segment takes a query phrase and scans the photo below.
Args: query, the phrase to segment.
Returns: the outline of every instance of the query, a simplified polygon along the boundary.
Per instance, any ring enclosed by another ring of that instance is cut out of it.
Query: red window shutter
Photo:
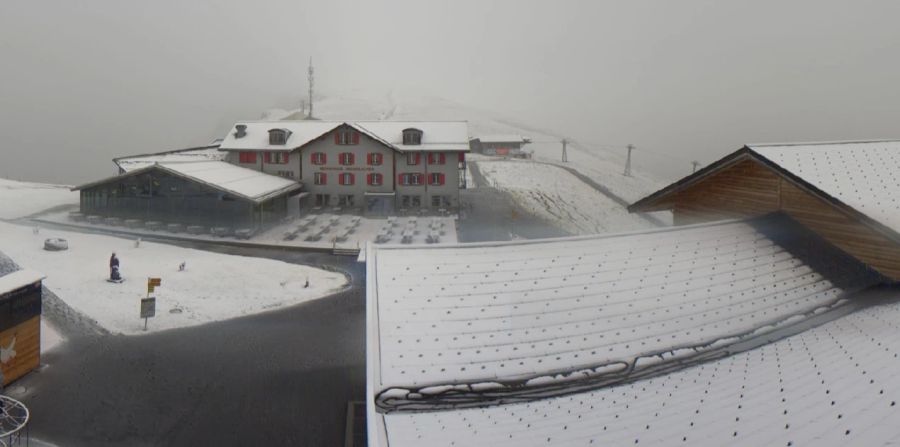
[[[440,153],[439,156],[439,164],[445,164],[446,160],[445,154],[444,153]]]
[[[372,165],[372,153],[367,153],[367,165]]]
[[[359,132],[353,132],[352,135],[352,144],[357,145],[359,144],[360,139]]]
[[[429,153],[427,157],[427,162],[429,165],[434,164],[434,158],[432,153]]]
[[[340,131],[335,131],[334,136],[334,143],[338,145],[340,144]]]
[[[264,159],[265,163],[271,163],[271,153],[269,152],[265,152],[264,155]]]
[[[372,178],[372,174],[367,174],[367,183],[368,185],[372,185],[373,183]]]
[[[397,179],[398,184],[403,185],[404,185],[403,178],[403,174],[398,174],[398,181]]]
[[[252,152],[251,152],[249,157],[250,163],[256,163],[257,159],[257,154]]]
[[[420,153],[416,153],[415,156],[415,164],[418,165],[420,163],[421,159],[421,155]]]
[[[348,154],[349,158],[349,165],[354,165],[355,163],[355,154],[351,153]]]
[[[464,162],[465,160],[465,153],[463,152],[459,152],[458,155],[458,161],[460,162]]]
[[[439,185],[444,185],[445,183],[445,174],[441,173],[439,175]],[[442,156],[443,158],[443,153]]]
[[[355,183],[355,174],[351,173],[348,175],[349,179],[349,185],[354,185]]]

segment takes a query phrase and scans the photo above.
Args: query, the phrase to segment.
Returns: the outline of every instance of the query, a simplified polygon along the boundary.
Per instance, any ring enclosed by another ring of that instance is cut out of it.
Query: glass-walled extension
[[[80,192],[81,212],[86,215],[94,215],[189,225],[224,226],[235,228],[257,228],[282,220],[287,212],[287,195],[279,196],[259,204],[224,192],[204,184],[157,170],[153,170],[139,174],[111,179],[105,182],[84,188]]]

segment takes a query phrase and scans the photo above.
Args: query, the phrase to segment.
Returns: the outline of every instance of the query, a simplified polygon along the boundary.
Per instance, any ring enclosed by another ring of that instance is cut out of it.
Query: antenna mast
[[[308,118],[313,118],[313,98],[314,76],[314,68],[312,63],[312,59],[310,56],[309,60],[308,73],[308,99],[309,109]]]
[[[628,150],[626,163],[623,175],[626,176],[630,177],[632,175],[631,172],[631,154],[635,147],[631,144],[630,143],[627,147],[627,151]]]

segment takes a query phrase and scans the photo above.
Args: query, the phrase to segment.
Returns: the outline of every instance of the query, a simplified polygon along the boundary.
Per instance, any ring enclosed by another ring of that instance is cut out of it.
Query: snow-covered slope
[[[16,219],[40,212],[61,205],[76,205],[80,199],[78,193],[69,190],[69,186],[24,182],[0,178],[0,219]]]
[[[520,206],[532,214],[546,219],[571,234],[593,234],[625,231],[643,228],[652,228],[656,225],[635,214],[631,214],[620,204],[581,181],[570,173],[552,164],[522,160],[505,160],[488,157],[477,157],[475,164],[490,186],[509,193]]]
[[[379,92],[358,90],[339,95],[331,95],[318,99],[315,104],[315,117],[320,119],[339,120],[464,120],[469,123],[470,136],[501,134],[523,135],[532,139],[532,143],[523,148],[533,152],[536,160],[560,163],[562,134],[505,118],[496,113],[468,106],[438,97],[413,95],[396,92]],[[665,186],[668,182],[637,170],[633,170],[633,177],[623,176],[625,147],[619,155],[597,147],[593,147],[571,140],[567,149],[569,162],[565,165],[576,169],[609,188],[612,192],[628,201],[634,201]],[[269,119],[302,119],[305,115],[296,110],[290,111],[274,109],[264,113],[263,117]]]

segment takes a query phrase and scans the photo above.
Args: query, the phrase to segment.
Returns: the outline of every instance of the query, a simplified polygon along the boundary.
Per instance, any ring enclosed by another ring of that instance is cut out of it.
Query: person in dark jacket
[[[113,252],[109,261],[110,275],[110,279],[117,280],[121,277],[118,273],[119,265],[119,260],[114,252]]]

